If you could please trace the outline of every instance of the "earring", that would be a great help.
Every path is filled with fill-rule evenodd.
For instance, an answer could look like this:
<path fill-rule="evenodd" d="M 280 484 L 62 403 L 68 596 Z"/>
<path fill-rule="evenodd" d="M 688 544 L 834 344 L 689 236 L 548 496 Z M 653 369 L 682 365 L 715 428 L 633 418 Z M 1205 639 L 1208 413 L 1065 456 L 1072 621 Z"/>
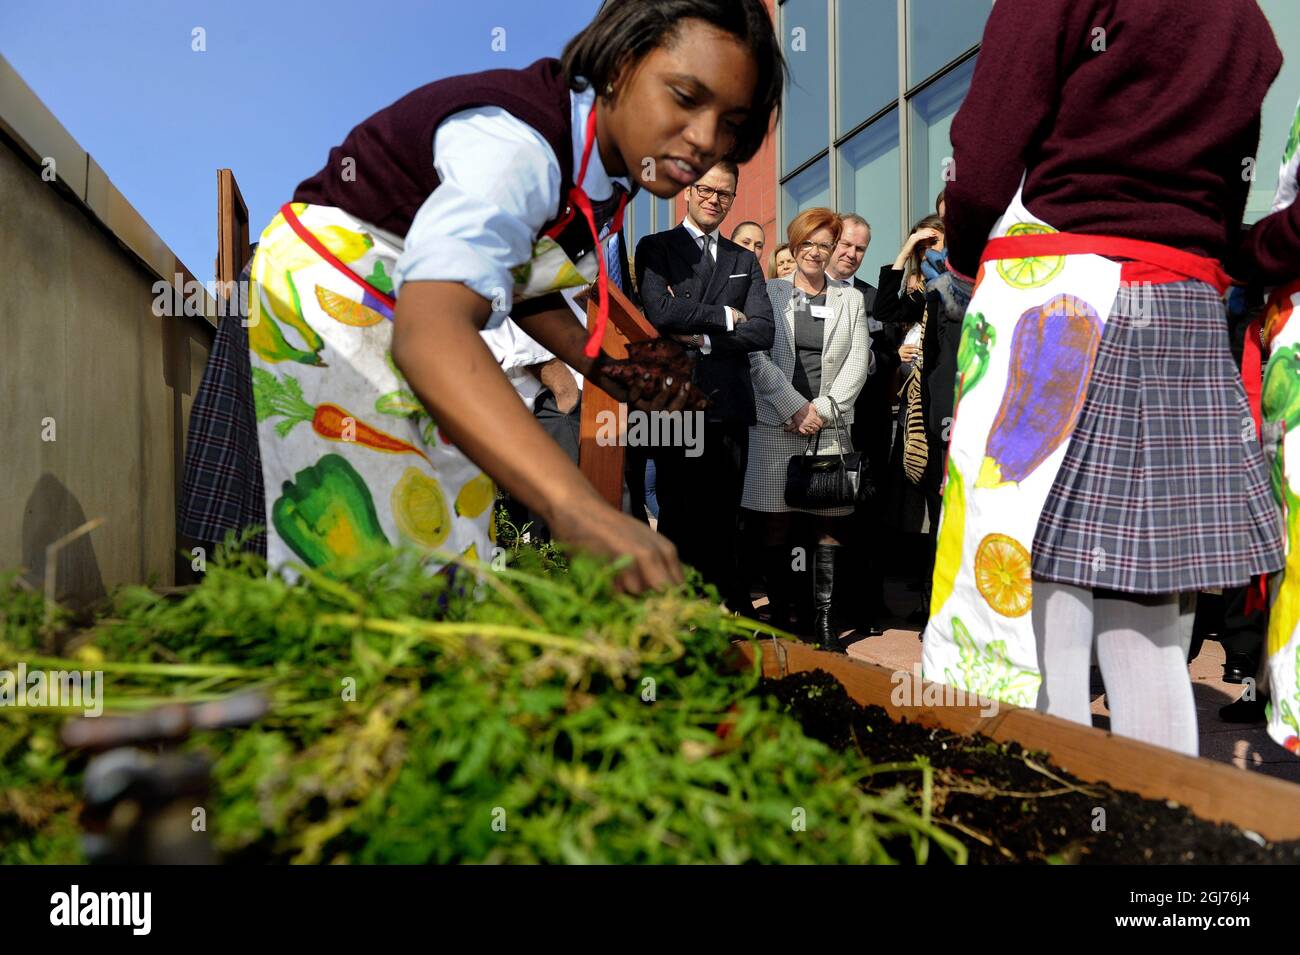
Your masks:
<path fill-rule="evenodd" d="M 605 89 L 605 95 L 608 96 L 612 95 L 614 90 L 612 83 L 607 83 Z"/>

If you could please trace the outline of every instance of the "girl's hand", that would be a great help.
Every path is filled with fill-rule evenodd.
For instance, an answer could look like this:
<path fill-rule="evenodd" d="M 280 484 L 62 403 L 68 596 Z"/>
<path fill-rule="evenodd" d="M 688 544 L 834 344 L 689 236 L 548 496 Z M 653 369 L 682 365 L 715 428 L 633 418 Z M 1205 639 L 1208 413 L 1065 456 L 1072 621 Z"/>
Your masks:
<path fill-rule="evenodd" d="M 914 344 L 903 344 L 898 351 L 901 363 L 911 364 L 920 352 L 919 346 Z"/>
<path fill-rule="evenodd" d="M 449 282 L 413 281 L 403 286 L 394 321 L 392 357 L 412 389 L 454 444 L 510 495 L 541 515 L 558 539 L 611 560 L 629 553 L 634 561 L 618 580 L 629 591 L 680 583 L 684 577 L 671 542 L 607 504 L 572 461 L 528 411 L 479 334 L 491 314 L 491 303 L 462 285 Z M 586 332 L 564 305 L 562 310 L 539 313 L 518 323 L 531 335 L 540 330 L 538 340 L 559 357 L 571 359 L 579 370 L 589 370 L 592 361 L 583 354 Z"/>
<path fill-rule="evenodd" d="M 609 358 L 602 353 L 586 377 L 616 400 L 640 411 L 680 411 L 697 406 L 702 396 L 693 389 L 689 375 L 680 375 L 669 384 L 666 377 L 663 382 L 638 380 L 625 372 L 628 361 Z"/>
<path fill-rule="evenodd" d="M 643 410 L 658 411 L 701 410 L 707 406 L 707 399 L 690 384 L 696 367 L 695 359 L 673 339 L 658 339 L 628 344 L 626 359 L 613 359 L 602 353 L 593 364 L 588 373 L 600 387 L 616 398 Z"/>
<path fill-rule="evenodd" d="M 616 510 L 601 499 L 579 495 L 547 516 L 547 522 L 557 538 L 583 552 L 612 560 L 627 556 L 632 556 L 632 563 L 616 578 L 619 589 L 632 593 L 669 587 L 683 583 L 684 575 L 673 543 L 643 523 Z"/>

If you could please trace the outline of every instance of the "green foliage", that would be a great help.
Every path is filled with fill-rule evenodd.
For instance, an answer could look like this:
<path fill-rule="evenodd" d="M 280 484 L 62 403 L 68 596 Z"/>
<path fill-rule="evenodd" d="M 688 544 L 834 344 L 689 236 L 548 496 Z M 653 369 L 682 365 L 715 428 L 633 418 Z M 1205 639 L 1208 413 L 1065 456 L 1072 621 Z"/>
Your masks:
<path fill-rule="evenodd" d="M 546 555 L 517 547 L 517 562 L 503 571 L 430 575 L 420 554 L 395 551 L 326 576 L 302 567 L 295 582 L 268 575 L 258 559 L 229 551 L 211 566 L 203 583 L 180 596 L 127 587 L 65 661 L 39 656 L 41 602 L 13 585 L 0 590 L 0 661 L 104 670 L 108 709 L 130 710 L 164 699 L 202 699 L 258 687 L 273 700 L 272 712 L 253 728 L 201 734 L 189 743 L 215 757 L 213 797 L 207 816 L 218 847 L 230 861 L 405 863 L 444 862 L 884 862 L 925 857 L 932 847 L 960 862 L 965 849 L 931 823 L 901 787 L 881 797 L 862 791 L 867 762 L 812 740 L 769 698 L 755 693 L 758 671 L 730 672 L 721 664 L 731 642 L 757 627 L 681 590 L 638 598 L 615 592 L 613 566 L 576 557 L 566 573 L 545 574 Z M 54 712 L 0 708 L 0 862 L 74 861 L 78 856 L 75 814 L 82 762 L 60 751 Z"/>

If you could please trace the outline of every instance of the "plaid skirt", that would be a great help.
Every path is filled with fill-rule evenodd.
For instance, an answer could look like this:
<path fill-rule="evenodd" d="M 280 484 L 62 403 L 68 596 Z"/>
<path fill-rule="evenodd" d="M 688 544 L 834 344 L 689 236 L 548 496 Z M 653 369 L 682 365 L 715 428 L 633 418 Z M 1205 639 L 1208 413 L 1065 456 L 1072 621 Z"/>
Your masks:
<path fill-rule="evenodd" d="M 1032 575 L 1045 580 L 1133 593 L 1158 594 L 1245 585 L 1253 575 L 1281 570 L 1284 560 L 1283 527 L 1270 493 L 1266 467 L 1241 379 L 1230 350 L 1224 305 L 1214 288 L 1197 280 L 1166 284 L 1121 286 L 1103 334 L 1079 420 L 1039 520 L 1033 545 Z"/>
<path fill-rule="evenodd" d="M 741 507 L 768 513 L 797 512 L 828 516 L 848 516 L 855 510 L 852 506 L 829 508 L 803 509 L 789 508 L 784 498 L 788 463 L 791 457 L 808 453 L 810 449 L 809 437 L 785 432 L 781 427 L 759 424 L 749 427 L 748 456 Z M 845 427 L 838 438 L 835 427 L 826 427 L 816 448 L 819 454 L 846 452 L 853 450 Z"/>
<path fill-rule="evenodd" d="M 265 499 L 248 353 L 248 332 L 240 318 L 230 314 L 220 321 L 190 416 L 183 475 L 178 504 L 178 534 L 209 544 L 220 544 L 229 533 L 266 525 Z M 266 556 L 266 535 L 263 529 L 245 541 L 245 549 Z M 251 273 L 251 260 L 240 275 L 240 283 L 247 283 Z"/>

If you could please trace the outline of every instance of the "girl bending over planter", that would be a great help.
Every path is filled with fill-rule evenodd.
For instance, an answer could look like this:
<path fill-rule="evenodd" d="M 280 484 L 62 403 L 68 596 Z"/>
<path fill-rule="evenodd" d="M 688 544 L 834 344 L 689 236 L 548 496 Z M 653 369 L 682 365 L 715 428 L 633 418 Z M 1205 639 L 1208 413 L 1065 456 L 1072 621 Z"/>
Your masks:
<path fill-rule="evenodd" d="M 511 316 L 529 335 L 611 393 L 647 408 L 676 410 L 692 400 L 688 381 L 644 395 L 599 351 L 607 313 L 606 266 L 601 241 L 620 229 L 624 204 L 639 187 L 669 199 L 723 158 L 744 163 L 762 143 L 779 100 L 785 66 L 762 0 L 610 0 L 557 59 L 542 59 L 526 68 L 451 77 L 419 88 L 355 126 L 317 174 L 302 183 L 263 232 L 253 268 L 249 337 L 272 567 L 294 558 L 313 565 L 403 541 L 454 555 L 486 558 L 496 483 L 543 517 L 557 538 L 598 555 L 633 557 L 620 583 L 638 590 L 681 580 L 673 545 L 605 503 L 525 409 L 478 334 Z M 601 311 L 589 337 L 560 295 L 562 289 L 597 283 Z"/>

